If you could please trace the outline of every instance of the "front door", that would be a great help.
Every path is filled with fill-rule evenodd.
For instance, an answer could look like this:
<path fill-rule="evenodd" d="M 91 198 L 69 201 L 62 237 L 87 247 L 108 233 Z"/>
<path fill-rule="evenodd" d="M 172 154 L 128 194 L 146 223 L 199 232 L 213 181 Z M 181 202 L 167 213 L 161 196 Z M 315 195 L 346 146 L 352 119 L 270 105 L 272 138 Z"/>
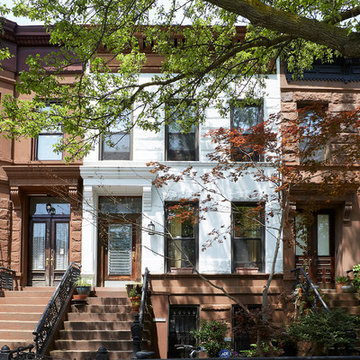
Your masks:
<path fill-rule="evenodd" d="M 141 277 L 141 258 L 140 254 L 141 234 L 141 197 L 99 197 L 99 204 L 98 243 L 98 286 L 107 286 L 106 282 L 117 281 L 138 281 Z"/>
<path fill-rule="evenodd" d="M 334 255 L 334 215 L 332 210 L 322 210 L 309 215 L 299 214 L 296 218 L 295 224 L 296 232 L 296 266 L 302 266 L 307 263 L 309 269 L 309 273 L 313 281 L 326 287 L 334 285 L 334 275 L 335 271 L 334 266 L 335 262 Z"/>
<path fill-rule="evenodd" d="M 31 205 L 32 212 L 30 220 L 29 239 L 29 285 L 34 286 L 54 286 L 60 281 L 68 265 L 69 242 L 70 204 L 49 202 L 45 203 L 44 200 L 33 199 Z"/>

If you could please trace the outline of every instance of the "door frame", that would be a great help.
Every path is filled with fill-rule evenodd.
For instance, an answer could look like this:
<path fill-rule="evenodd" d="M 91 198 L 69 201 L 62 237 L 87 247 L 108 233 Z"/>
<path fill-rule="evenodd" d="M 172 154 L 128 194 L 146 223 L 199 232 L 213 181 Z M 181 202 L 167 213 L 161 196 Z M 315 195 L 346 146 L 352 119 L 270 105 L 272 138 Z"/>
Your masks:
<path fill-rule="evenodd" d="M 29 224 L 28 249 L 28 264 L 27 268 L 28 278 L 28 285 L 33 286 L 32 273 L 44 273 L 44 286 L 55 286 L 55 274 L 61 276 L 65 273 L 66 269 L 62 270 L 55 270 L 56 242 L 55 234 L 56 223 L 68 223 L 68 262 L 69 264 L 70 236 L 70 215 L 36 215 L 30 217 Z M 33 223 L 46 223 L 45 233 L 45 270 L 33 270 L 32 267 L 33 243 Z"/>
<path fill-rule="evenodd" d="M 142 214 L 119 214 L 115 215 L 113 213 L 109 220 L 109 218 L 105 216 L 99 217 L 98 236 L 98 240 L 97 244 L 98 248 L 98 262 L 97 267 L 98 269 L 97 274 L 97 286 L 104 286 L 106 281 L 139 281 L 141 278 L 141 230 Z M 107 246 L 109 238 L 109 234 L 108 230 L 110 224 L 133 224 L 132 232 L 133 230 L 132 243 L 132 275 L 108 275 L 107 266 L 108 265 L 107 258 Z"/>

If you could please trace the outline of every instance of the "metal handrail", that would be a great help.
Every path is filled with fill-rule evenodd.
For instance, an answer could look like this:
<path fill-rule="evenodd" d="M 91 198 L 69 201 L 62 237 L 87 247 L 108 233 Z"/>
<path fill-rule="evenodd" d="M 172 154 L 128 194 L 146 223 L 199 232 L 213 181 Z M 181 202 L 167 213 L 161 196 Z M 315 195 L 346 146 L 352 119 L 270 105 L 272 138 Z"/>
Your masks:
<path fill-rule="evenodd" d="M 296 285 L 300 284 L 301 288 L 304 290 L 306 297 L 308 297 L 309 289 L 310 287 L 314 292 L 315 296 L 314 301 L 312 305 L 314 309 L 315 312 L 317 312 L 316 299 L 319 299 L 320 302 L 326 311 L 330 312 L 330 310 L 322 298 L 320 294 L 316 288 L 306 272 L 305 271 L 303 267 L 299 267 L 290 271 L 296 273 Z M 302 274 L 305 278 L 307 285 L 306 289 L 304 287 L 300 280 L 300 272 L 302 272 Z"/>
<path fill-rule="evenodd" d="M 35 342 L 36 356 L 43 356 L 45 353 L 53 335 L 55 332 L 65 310 L 71 298 L 77 280 L 79 279 L 81 270 L 81 265 L 73 261 L 68 267 L 52 296 L 33 333 L 35 335 L 34 342 Z"/>
<path fill-rule="evenodd" d="M 143 283 L 142 290 L 141 300 L 139 317 L 139 321 L 141 326 L 143 327 L 144 318 L 145 308 L 147 298 L 148 286 L 148 277 L 149 271 L 147 267 L 146 266 L 145 270 Z"/>
<path fill-rule="evenodd" d="M 0 289 L 2 289 L 13 290 L 14 276 L 17 273 L 13 270 L 8 268 L 2 267 L 0 267 Z"/>

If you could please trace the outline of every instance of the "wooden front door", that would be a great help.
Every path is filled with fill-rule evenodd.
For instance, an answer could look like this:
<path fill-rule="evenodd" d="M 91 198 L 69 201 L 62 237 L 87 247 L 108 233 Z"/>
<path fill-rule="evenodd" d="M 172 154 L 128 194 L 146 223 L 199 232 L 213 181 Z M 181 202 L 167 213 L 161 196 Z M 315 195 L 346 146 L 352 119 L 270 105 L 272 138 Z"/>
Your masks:
<path fill-rule="evenodd" d="M 326 287 L 327 285 L 332 286 L 334 283 L 335 268 L 334 267 L 335 262 L 334 253 L 334 215 L 332 210 L 323 210 L 311 214 L 310 221 L 305 219 L 300 213 L 295 222 L 297 244 L 296 245 L 296 266 L 303 266 L 306 262 L 309 267 L 309 273 L 313 281 Z"/>
<path fill-rule="evenodd" d="M 68 265 L 69 235 L 69 217 L 63 217 L 46 216 L 40 217 L 32 218 L 30 222 L 30 252 L 29 285 L 34 286 L 54 286 L 60 281 Z"/>
<path fill-rule="evenodd" d="M 99 252 L 100 256 L 99 271 L 99 277 L 98 286 L 104 286 L 106 281 L 134 281 L 139 280 L 141 276 L 140 259 L 140 245 L 141 223 L 141 215 L 135 215 L 127 214 L 113 219 L 101 221 L 101 226 L 99 226 Z"/>

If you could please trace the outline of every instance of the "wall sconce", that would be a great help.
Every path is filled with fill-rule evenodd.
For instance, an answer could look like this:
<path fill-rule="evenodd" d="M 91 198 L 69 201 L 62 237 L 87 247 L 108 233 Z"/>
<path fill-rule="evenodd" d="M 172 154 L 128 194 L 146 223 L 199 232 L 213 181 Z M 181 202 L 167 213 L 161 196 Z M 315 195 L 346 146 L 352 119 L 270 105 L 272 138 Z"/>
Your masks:
<path fill-rule="evenodd" d="M 52 203 L 47 203 L 46 206 L 46 210 L 49 215 L 55 215 L 56 210 L 55 209 L 51 204 Z"/>
<path fill-rule="evenodd" d="M 151 220 L 147 227 L 148 229 L 148 231 L 149 235 L 154 235 L 155 233 L 155 226 L 153 222 Z"/>

